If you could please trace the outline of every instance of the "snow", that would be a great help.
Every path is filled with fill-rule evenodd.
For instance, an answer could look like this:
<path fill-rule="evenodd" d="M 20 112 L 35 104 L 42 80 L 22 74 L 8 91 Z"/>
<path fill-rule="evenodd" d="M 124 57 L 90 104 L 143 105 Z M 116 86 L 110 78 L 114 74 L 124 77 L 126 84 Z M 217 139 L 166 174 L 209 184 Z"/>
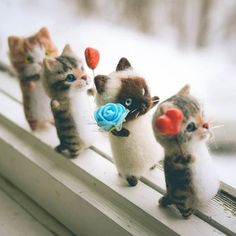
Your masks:
<path fill-rule="evenodd" d="M 236 136 L 236 132 L 229 132 L 236 122 L 236 112 L 232 111 L 235 106 L 236 93 L 235 78 L 236 67 L 227 55 L 225 51 L 215 45 L 207 49 L 199 51 L 188 49 L 178 49 L 174 43 L 164 38 L 151 37 L 134 30 L 116 25 L 110 22 L 102 20 L 95 16 L 88 18 L 84 15 L 80 16 L 78 6 L 75 1 L 37 0 L 33 1 L 27 0 L 1 0 L 0 5 L 0 60 L 10 63 L 7 56 L 7 37 L 10 35 L 30 35 L 37 31 L 40 27 L 45 26 L 49 27 L 53 40 L 61 51 L 66 43 L 70 43 L 72 47 L 80 56 L 84 61 L 84 49 L 89 46 L 99 49 L 101 56 L 101 60 L 94 74 L 108 74 L 114 70 L 119 59 L 124 56 L 128 58 L 134 68 L 144 76 L 148 82 L 153 95 L 157 95 L 163 100 L 177 92 L 183 86 L 187 83 L 191 85 L 192 93 L 199 98 L 204 105 L 207 116 L 217 124 L 222 124 L 225 126 L 221 128 L 220 127 L 214 141 L 221 143 L 222 139 L 227 138 L 235 144 Z M 232 162 L 236 163 L 235 153 L 233 158 L 216 158 L 217 164 L 219 169 L 223 170 L 221 173 L 227 173 L 227 176 L 222 174 L 222 178 L 227 181 L 236 186 L 236 176 L 233 177 Z M 87 69 L 92 77 L 92 71 Z M 221 135 L 225 133 L 228 135 Z"/>

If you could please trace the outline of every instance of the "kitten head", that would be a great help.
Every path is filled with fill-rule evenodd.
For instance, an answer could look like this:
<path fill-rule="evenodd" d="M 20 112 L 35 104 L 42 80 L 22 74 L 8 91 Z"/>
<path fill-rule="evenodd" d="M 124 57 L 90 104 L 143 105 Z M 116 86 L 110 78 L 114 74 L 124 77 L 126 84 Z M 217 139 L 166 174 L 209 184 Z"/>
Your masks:
<path fill-rule="evenodd" d="M 158 142 L 159 142 L 166 148 L 176 148 L 175 145 L 187 146 L 198 142 L 206 140 L 209 136 L 209 125 L 205 120 L 199 104 L 190 94 L 190 88 L 187 84 L 175 95 L 160 104 L 157 109 L 153 117 L 153 126 L 154 134 Z"/>
<path fill-rule="evenodd" d="M 158 103 L 159 99 L 158 97 L 151 97 L 149 89 L 145 80 L 136 73 L 131 66 L 130 62 L 125 58 L 121 58 L 116 68 L 116 71 L 112 73 L 107 76 L 103 75 L 99 75 L 94 78 L 95 85 L 97 90 L 96 100 L 98 105 L 103 105 L 110 102 L 116 103 L 120 103 L 126 107 L 130 111 L 126 117 L 126 121 L 132 120 L 146 113 L 154 106 Z"/>
<path fill-rule="evenodd" d="M 88 78 L 81 61 L 74 53 L 69 45 L 66 45 L 61 55 L 54 59 L 44 59 L 44 74 L 43 78 L 44 78 L 43 82 L 45 89 L 47 93 L 51 98 L 55 98 L 59 99 L 63 97 L 68 96 L 74 92 L 78 91 L 78 89 L 84 89 L 88 83 Z"/>
<path fill-rule="evenodd" d="M 54 44 L 51 39 L 48 29 L 44 27 L 37 33 L 32 36 L 24 38 L 24 37 L 11 36 L 8 38 L 9 52 L 10 59 L 14 67 L 19 75 L 21 79 L 32 77 L 39 74 L 41 70 L 44 58 L 54 58 L 57 54 L 57 50 Z"/>

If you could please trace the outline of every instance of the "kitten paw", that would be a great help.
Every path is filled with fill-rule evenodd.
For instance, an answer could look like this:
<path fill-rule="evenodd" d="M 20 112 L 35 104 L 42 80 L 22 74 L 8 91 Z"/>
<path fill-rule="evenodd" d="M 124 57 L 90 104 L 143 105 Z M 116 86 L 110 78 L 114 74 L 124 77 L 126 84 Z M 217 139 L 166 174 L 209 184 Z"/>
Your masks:
<path fill-rule="evenodd" d="M 35 120 L 32 120 L 28 121 L 30 127 L 32 131 L 36 131 L 38 126 L 38 122 Z"/>
<path fill-rule="evenodd" d="M 111 131 L 113 135 L 120 137 L 128 137 L 130 133 L 129 130 L 128 130 L 124 128 L 123 127 L 120 131 L 114 130 Z"/>
<path fill-rule="evenodd" d="M 132 186 L 132 187 L 137 185 L 138 183 L 138 178 L 132 175 L 133 176 L 128 176 L 126 179 L 130 186 Z"/>
<path fill-rule="evenodd" d="M 179 210 L 181 214 L 184 219 L 188 219 L 194 212 L 194 209 L 192 208 L 180 208 L 182 209 L 178 208 L 178 210 Z"/>
<path fill-rule="evenodd" d="M 56 100 L 52 100 L 51 102 L 51 106 L 53 110 L 58 110 L 60 106 L 60 103 Z"/>
<path fill-rule="evenodd" d="M 68 149 L 66 147 L 60 144 L 59 145 L 55 147 L 55 151 L 59 153 L 62 153 L 66 151 Z"/>
<path fill-rule="evenodd" d="M 160 198 L 159 201 L 159 205 L 163 207 L 168 207 L 166 206 L 171 205 L 171 201 L 170 200 L 167 196 L 164 196 Z"/>
<path fill-rule="evenodd" d="M 89 96 L 95 96 L 96 92 L 97 91 L 93 88 L 91 88 L 87 90 L 88 97 Z"/>

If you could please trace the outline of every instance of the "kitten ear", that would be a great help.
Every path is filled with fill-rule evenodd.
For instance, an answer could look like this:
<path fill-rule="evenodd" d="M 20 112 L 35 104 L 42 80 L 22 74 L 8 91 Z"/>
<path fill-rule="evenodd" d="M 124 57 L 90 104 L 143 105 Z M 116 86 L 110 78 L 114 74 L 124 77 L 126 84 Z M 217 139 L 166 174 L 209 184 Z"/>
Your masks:
<path fill-rule="evenodd" d="M 69 55 L 73 53 L 73 52 L 69 44 L 66 44 L 61 55 L 68 55 L 69 53 Z"/>
<path fill-rule="evenodd" d="M 55 65 L 57 64 L 56 60 L 52 59 L 47 59 L 49 58 L 43 60 L 43 62 L 44 68 L 49 71 L 55 70 L 54 69 Z"/>
<path fill-rule="evenodd" d="M 50 34 L 47 28 L 46 27 L 42 27 L 37 34 L 38 37 L 46 38 L 50 39 Z"/>
<path fill-rule="evenodd" d="M 127 69 L 132 68 L 130 62 L 126 59 L 128 58 L 124 58 L 124 57 L 120 59 L 116 68 L 116 71 L 122 71 Z"/>
<path fill-rule="evenodd" d="M 187 84 L 176 94 L 184 96 L 189 96 L 190 94 L 190 85 Z"/>
<path fill-rule="evenodd" d="M 9 36 L 8 38 L 8 42 L 9 48 L 11 52 L 15 51 L 19 46 L 20 45 L 22 40 L 21 39 L 21 38 L 14 36 Z"/>

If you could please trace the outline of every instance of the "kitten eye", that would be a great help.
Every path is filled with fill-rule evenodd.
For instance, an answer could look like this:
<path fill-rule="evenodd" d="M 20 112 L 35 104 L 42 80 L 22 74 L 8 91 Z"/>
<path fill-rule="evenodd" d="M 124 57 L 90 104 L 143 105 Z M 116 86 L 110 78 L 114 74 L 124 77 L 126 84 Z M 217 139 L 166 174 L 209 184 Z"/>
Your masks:
<path fill-rule="evenodd" d="M 32 56 L 28 56 L 25 58 L 25 62 L 28 64 L 32 64 L 34 61 L 33 57 Z"/>
<path fill-rule="evenodd" d="M 45 56 L 47 56 L 47 57 L 51 55 L 49 54 L 51 54 L 49 50 L 46 50 L 45 52 Z"/>
<path fill-rule="evenodd" d="M 68 82 L 72 82 L 76 80 L 76 77 L 72 74 L 68 74 L 66 77 L 66 81 Z"/>
<path fill-rule="evenodd" d="M 64 71 L 60 70 L 59 71 L 58 69 L 57 74 L 59 74 L 59 75 L 64 73 Z"/>
<path fill-rule="evenodd" d="M 187 131 L 190 132 L 194 132 L 197 128 L 195 123 L 194 122 L 190 122 L 186 128 Z"/>
<path fill-rule="evenodd" d="M 133 99 L 129 98 L 125 100 L 125 104 L 126 106 L 130 106 L 132 104 L 132 100 Z"/>

